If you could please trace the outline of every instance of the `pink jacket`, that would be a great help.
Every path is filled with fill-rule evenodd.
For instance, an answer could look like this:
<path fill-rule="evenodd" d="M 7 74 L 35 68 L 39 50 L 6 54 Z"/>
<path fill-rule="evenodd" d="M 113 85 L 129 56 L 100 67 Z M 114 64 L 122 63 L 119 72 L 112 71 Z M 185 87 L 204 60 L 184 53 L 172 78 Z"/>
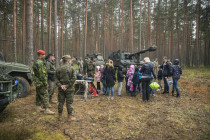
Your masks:
<path fill-rule="evenodd" d="M 96 80 L 97 82 L 101 82 L 101 72 L 99 71 L 98 70 L 95 74 Z"/>

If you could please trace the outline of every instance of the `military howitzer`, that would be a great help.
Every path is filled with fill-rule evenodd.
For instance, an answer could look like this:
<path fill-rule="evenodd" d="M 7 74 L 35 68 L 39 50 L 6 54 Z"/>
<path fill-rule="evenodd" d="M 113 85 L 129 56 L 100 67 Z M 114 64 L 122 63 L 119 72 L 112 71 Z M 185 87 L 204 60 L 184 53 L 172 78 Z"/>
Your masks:
<path fill-rule="evenodd" d="M 20 97 L 19 86 L 18 79 L 15 78 L 7 74 L 0 74 L 0 113 L 5 109 L 10 102 L 15 101 L 16 98 Z"/>
<path fill-rule="evenodd" d="M 143 65 L 144 62 L 142 61 L 140 61 L 140 55 L 144 53 L 149 52 L 156 51 L 157 47 L 158 46 L 154 46 L 154 45 L 150 47 L 151 48 L 145 49 L 135 53 L 125 52 L 120 52 L 120 50 L 116 51 L 117 52 L 112 52 L 110 56 L 107 58 L 113 60 L 115 68 L 120 66 L 121 65 L 125 68 L 129 67 L 131 65 Z"/>
<path fill-rule="evenodd" d="M 100 66 L 105 64 L 103 57 L 101 54 L 102 53 L 98 53 L 96 54 L 87 54 L 87 56 L 85 57 L 89 58 L 93 58 L 93 60 L 96 66 Z"/>
<path fill-rule="evenodd" d="M 7 74 L 17 79 L 18 79 L 19 83 L 19 88 L 18 88 L 20 95 L 18 96 L 23 97 L 25 97 L 28 93 L 30 89 L 30 84 L 32 84 L 32 75 L 30 67 L 26 65 L 20 63 L 10 62 L 5 62 L 5 60 L 3 56 L 0 51 L 0 74 Z"/>

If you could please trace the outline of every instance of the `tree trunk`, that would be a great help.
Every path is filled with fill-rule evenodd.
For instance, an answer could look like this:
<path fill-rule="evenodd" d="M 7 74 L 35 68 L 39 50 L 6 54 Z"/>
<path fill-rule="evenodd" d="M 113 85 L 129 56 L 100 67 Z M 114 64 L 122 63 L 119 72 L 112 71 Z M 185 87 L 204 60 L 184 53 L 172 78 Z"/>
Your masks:
<path fill-rule="evenodd" d="M 33 0 L 26 0 L 26 47 L 27 45 L 26 50 L 26 64 L 30 66 L 32 68 L 34 58 L 33 55 Z"/>
<path fill-rule="evenodd" d="M 26 0 L 23 0 L 23 6 L 22 21 L 22 60 L 25 65 L 25 56 L 26 42 L 26 28 L 25 30 L 26 26 L 26 20 L 25 22 L 26 18 Z"/>
<path fill-rule="evenodd" d="M 49 4 L 48 2 L 49 7 L 48 18 L 48 52 L 51 53 L 52 53 L 51 50 L 52 52 L 51 47 L 51 10 L 52 4 L 52 0 L 49 0 Z"/>
<path fill-rule="evenodd" d="M 147 45 L 146 42 L 147 42 L 146 39 L 147 35 L 146 28 L 147 30 L 146 26 L 147 28 L 146 23 L 146 0 L 144 0 L 144 50 L 146 45 Z"/>
<path fill-rule="evenodd" d="M 121 9 L 122 15 L 121 13 L 122 18 L 121 16 L 122 19 L 121 24 L 121 48 L 123 48 L 124 50 L 123 43 L 124 38 L 123 35 L 123 27 L 124 29 L 123 22 L 124 22 L 123 17 L 124 17 L 123 12 L 123 0 L 122 1 L 122 5 Z"/>
<path fill-rule="evenodd" d="M 196 65 L 198 69 L 200 66 L 200 54 L 199 56 L 200 52 L 200 41 L 199 43 L 200 36 L 199 32 L 200 28 L 200 10 L 201 0 L 197 0 L 196 9 L 196 50 L 197 58 L 196 56 L 197 60 Z"/>
<path fill-rule="evenodd" d="M 151 43 L 151 29 L 150 16 L 150 1 L 148 1 L 148 46 L 146 47 L 150 47 Z"/>
<path fill-rule="evenodd" d="M 58 46 L 57 42 L 58 44 L 57 39 L 57 0 L 54 0 L 54 43 L 55 49 L 56 63 L 56 67 L 60 66 L 59 65 L 59 57 Z"/>
<path fill-rule="evenodd" d="M 86 4 L 85 15 L 85 38 L 84 51 L 84 56 L 86 56 L 87 40 L 87 16 L 88 4 L 88 0 L 86 0 Z"/>
<path fill-rule="evenodd" d="M 143 49 L 141 47 L 141 24 L 142 10 L 142 1 L 144 0 L 141 0 L 140 5 L 140 11 L 139 20 L 140 24 L 139 31 L 139 50 Z M 141 60 L 141 56 L 140 54 L 140 58 Z"/>
<path fill-rule="evenodd" d="M 16 8 L 17 4 L 17 1 L 15 0 L 13 2 L 13 39 L 14 43 L 13 41 L 14 54 L 15 62 L 17 62 L 17 54 L 16 41 L 16 10 L 17 6 Z"/>
<path fill-rule="evenodd" d="M 130 40 L 131 50 L 132 54 L 134 52 L 133 41 L 133 13 L 132 4 L 132 0 L 130 0 Z"/>
<path fill-rule="evenodd" d="M 64 18 L 65 4 L 65 0 L 64 1 L 63 3 L 63 0 L 62 1 L 62 15 L 61 28 L 61 56 L 63 56 L 63 34 L 64 22 Z"/>
<path fill-rule="evenodd" d="M 44 43 L 44 14 L 43 1 L 45 0 L 41 0 L 41 47 L 44 51 L 45 50 Z"/>

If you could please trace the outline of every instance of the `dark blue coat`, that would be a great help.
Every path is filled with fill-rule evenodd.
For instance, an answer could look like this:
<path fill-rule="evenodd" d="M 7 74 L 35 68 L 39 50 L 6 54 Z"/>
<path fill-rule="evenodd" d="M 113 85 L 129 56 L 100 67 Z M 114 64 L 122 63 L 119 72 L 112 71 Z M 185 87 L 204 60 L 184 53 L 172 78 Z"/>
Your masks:
<path fill-rule="evenodd" d="M 182 74 L 182 70 L 180 66 L 178 65 L 173 65 L 173 74 L 172 72 L 173 79 L 180 79 L 180 75 Z"/>
<path fill-rule="evenodd" d="M 137 66 L 135 69 L 134 75 L 132 81 L 134 85 L 137 85 L 139 81 L 139 70 Z"/>

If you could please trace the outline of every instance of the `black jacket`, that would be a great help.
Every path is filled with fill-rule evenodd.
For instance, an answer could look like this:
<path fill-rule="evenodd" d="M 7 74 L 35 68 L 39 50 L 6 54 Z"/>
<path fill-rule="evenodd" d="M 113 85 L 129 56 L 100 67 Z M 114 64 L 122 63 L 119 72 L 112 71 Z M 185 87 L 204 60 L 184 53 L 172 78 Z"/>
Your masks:
<path fill-rule="evenodd" d="M 119 66 L 118 70 L 117 77 L 118 82 L 123 82 L 124 78 L 122 71 L 122 66 Z"/>
<path fill-rule="evenodd" d="M 164 71 L 160 70 L 158 72 L 158 80 L 162 80 L 163 74 L 162 72 Z"/>
<path fill-rule="evenodd" d="M 142 74 L 142 79 L 147 78 L 152 78 L 152 75 L 150 74 L 154 74 L 153 75 L 156 80 L 156 74 L 155 76 L 154 71 L 152 65 L 148 63 L 145 63 L 142 67 L 140 71 Z"/>
<path fill-rule="evenodd" d="M 137 66 L 135 69 L 135 71 L 132 81 L 134 85 L 137 85 L 139 81 L 139 72 L 138 74 L 139 70 Z"/>
<path fill-rule="evenodd" d="M 159 67 L 163 69 L 163 76 L 166 77 L 170 76 L 170 67 L 171 67 L 168 61 L 164 63 Z"/>
<path fill-rule="evenodd" d="M 115 71 L 113 67 L 108 67 L 110 68 L 106 67 L 104 71 L 104 75 L 106 82 L 106 86 L 109 87 L 113 87 L 115 85 L 116 79 L 115 75 Z"/>

